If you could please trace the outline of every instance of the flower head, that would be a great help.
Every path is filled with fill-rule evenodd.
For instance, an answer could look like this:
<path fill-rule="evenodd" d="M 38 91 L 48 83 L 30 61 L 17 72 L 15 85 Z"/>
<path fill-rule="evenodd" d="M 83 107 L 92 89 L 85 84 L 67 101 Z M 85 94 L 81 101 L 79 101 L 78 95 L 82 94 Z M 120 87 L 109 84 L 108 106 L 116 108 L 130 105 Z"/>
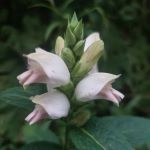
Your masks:
<path fill-rule="evenodd" d="M 60 118 L 65 117 L 67 116 L 70 108 L 70 104 L 66 96 L 62 93 L 56 90 L 52 89 L 48 92 L 41 95 L 37 95 L 37 96 L 31 98 L 32 102 L 34 102 L 36 105 L 35 109 L 27 116 L 25 120 L 32 124 L 42 119 L 48 118 L 52 119 L 56 119 Z"/>
<path fill-rule="evenodd" d="M 86 101 L 90 101 L 94 99 L 105 99 L 113 102 L 118 105 L 120 100 L 124 98 L 124 95 L 118 91 L 114 89 L 113 89 L 111 85 L 113 81 L 119 77 L 119 75 L 115 75 L 107 73 L 94 73 L 90 75 L 89 75 L 79 82 L 76 88 L 75 93 L 77 100 L 85 102 Z"/>
<path fill-rule="evenodd" d="M 34 53 L 32 53 L 26 56 L 28 60 L 28 71 L 25 72 L 18 76 L 17 78 L 22 85 L 24 86 L 29 85 L 33 83 L 49 83 L 52 87 L 56 87 L 67 84 L 70 80 L 70 74 L 68 69 L 66 65 L 62 59 L 58 56 L 54 54 L 41 49 L 42 48 L 36 48 L 36 52 Z"/>

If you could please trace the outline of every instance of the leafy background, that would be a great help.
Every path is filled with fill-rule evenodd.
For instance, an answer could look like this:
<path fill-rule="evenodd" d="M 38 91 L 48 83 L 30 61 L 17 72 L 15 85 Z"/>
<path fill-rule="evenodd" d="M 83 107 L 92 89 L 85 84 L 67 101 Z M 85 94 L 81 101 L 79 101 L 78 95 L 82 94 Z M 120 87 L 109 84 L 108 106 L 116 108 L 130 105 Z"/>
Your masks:
<path fill-rule="evenodd" d="M 99 62 L 99 70 L 116 74 L 122 74 L 121 78 L 116 82 L 114 86 L 124 93 L 126 97 L 119 108 L 108 102 L 100 101 L 96 101 L 97 116 L 103 117 L 110 115 L 117 116 L 128 115 L 145 117 L 149 118 L 150 114 L 150 80 L 149 76 L 150 72 L 150 42 L 149 40 L 150 30 L 149 26 L 150 22 L 150 1 L 146 0 L 135 0 L 131 1 L 127 0 L 117 0 L 113 1 L 99 0 L 88 1 L 84 0 L 77 1 L 73 0 L 50 0 L 46 1 L 38 0 L 28 0 L 24 1 L 14 0 L 1 0 L 0 5 L 0 92 L 0 149 L 5 150 L 13 150 L 21 148 L 26 143 L 41 141 L 52 142 L 54 149 L 60 149 L 54 144 L 58 143 L 57 139 L 53 133 L 47 133 L 48 124 L 44 122 L 38 126 L 34 125 L 30 127 L 24 122 L 24 118 L 30 111 L 32 107 L 28 102 L 24 106 L 30 106 L 28 110 L 16 107 L 16 102 L 14 105 L 10 105 L 11 101 L 10 97 L 17 100 L 21 98 L 13 93 L 16 93 L 10 90 L 9 92 L 10 96 L 6 97 L 4 90 L 15 86 L 19 86 L 16 76 L 26 68 L 26 63 L 22 55 L 34 51 L 34 48 L 39 46 L 50 51 L 54 49 L 55 40 L 58 35 L 63 35 L 67 24 L 67 19 L 75 10 L 79 17 L 83 18 L 85 29 L 85 36 L 94 31 L 98 31 L 105 43 L 105 55 Z M 28 90 L 26 95 L 30 96 L 32 90 Z M 98 137 L 103 139 L 102 143 L 106 144 L 104 137 Z M 81 132 L 72 138 L 80 136 L 83 132 Z M 80 131 L 75 132 L 75 128 L 71 135 L 73 135 Z M 148 136 L 144 139 L 150 139 L 150 132 Z M 49 143 L 42 143 L 48 147 Z M 19 93 L 20 92 L 18 88 L 14 89 Z M 80 145 L 77 140 L 74 144 Z M 148 145 L 144 148 L 148 150 Z M 118 148 L 113 150 L 120 150 L 119 146 Z M 129 146 L 126 150 L 131 149 Z M 33 145 L 37 145 L 36 143 L 32 143 Z"/>

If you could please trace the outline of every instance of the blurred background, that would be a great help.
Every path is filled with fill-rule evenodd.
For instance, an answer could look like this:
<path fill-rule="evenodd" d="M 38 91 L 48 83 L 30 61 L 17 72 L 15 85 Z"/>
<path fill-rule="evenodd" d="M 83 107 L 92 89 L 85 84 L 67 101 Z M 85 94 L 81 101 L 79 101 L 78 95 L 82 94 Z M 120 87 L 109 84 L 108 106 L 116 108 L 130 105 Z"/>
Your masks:
<path fill-rule="evenodd" d="M 113 1 L 99 0 L 91 0 L 93 1 L 81 0 L 77 1 L 73 0 L 25 0 L 27 1 L 19 0 L 1 0 L 0 3 L 0 91 L 16 86 L 19 86 L 16 76 L 26 69 L 26 62 L 22 55 L 23 54 L 27 54 L 34 51 L 35 47 L 41 47 L 49 51 L 54 50 L 55 40 L 58 35 L 64 36 L 68 17 L 73 15 L 74 11 L 77 13 L 78 17 L 83 19 L 85 30 L 85 37 L 89 34 L 96 31 L 100 33 L 101 37 L 104 41 L 105 45 L 105 55 L 99 62 L 99 70 L 105 72 L 117 74 L 122 74 L 119 80 L 115 83 L 115 87 L 125 94 L 125 98 L 119 108 L 108 102 L 98 101 L 97 104 L 98 116 L 115 115 L 132 115 L 146 117 L 150 117 L 150 37 L 150 0 L 117 0 Z M 50 136 L 55 136 L 52 134 L 48 136 L 46 130 L 47 124 L 46 122 L 42 127 L 35 125 L 31 127 L 25 124 L 24 118 L 27 113 L 13 106 L 9 105 L 0 100 L 0 150 L 13 150 L 17 149 L 22 145 L 31 141 L 46 139 Z M 53 138 L 54 142 L 57 142 L 55 138 Z"/>

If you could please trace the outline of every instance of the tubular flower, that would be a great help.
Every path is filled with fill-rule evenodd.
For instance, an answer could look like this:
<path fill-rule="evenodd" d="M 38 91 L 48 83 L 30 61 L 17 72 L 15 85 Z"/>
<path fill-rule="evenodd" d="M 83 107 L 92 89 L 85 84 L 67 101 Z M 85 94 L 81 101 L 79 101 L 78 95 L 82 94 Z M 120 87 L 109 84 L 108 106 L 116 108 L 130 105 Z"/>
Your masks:
<path fill-rule="evenodd" d="M 85 101 L 90 101 L 94 99 L 105 99 L 111 101 L 117 105 L 119 105 L 119 103 L 124 97 L 124 95 L 118 91 L 114 89 L 113 89 L 111 84 L 113 83 L 115 79 L 116 79 L 121 75 L 115 75 L 107 73 L 94 73 L 92 74 L 91 74 L 86 77 L 78 83 L 76 88 L 75 90 L 75 94 L 78 101 L 87 102 Z"/>
<path fill-rule="evenodd" d="M 70 80 L 70 74 L 68 69 L 66 65 L 62 59 L 58 56 L 52 53 L 46 51 L 40 48 L 36 48 L 36 52 L 31 54 L 27 55 L 26 56 L 28 60 L 28 70 L 23 73 L 17 77 L 17 78 L 22 85 L 24 86 L 29 85 L 33 83 L 48 83 L 50 84 L 52 88 L 67 84 Z"/>
<path fill-rule="evenodd" d="M 87 48 L 95 42 L 100 40 L 100 36 L 98 32 L 96 32 L 91 34 L 86 38 L 85 42 L 84 51 L 84 53 L 87 49 Z M 89 74 L 98 72 L 98 67 L 96 63 L 90 71 Z"/>
<path fill-rule="evenodd" d="M 70 104 L 66 96 L 62 93 L 56 90 L 52 89 L 48 92 L 41 95 L 37 95 L 37 96 L 31 98 L 32 102 L 36 103 L 35 109 L 27 116 L 25 120 L 29 122 L 30 125 L 43 119 L 48 118 L 52 119 L 56 119 L 67 116 L 70 108 Z"/>

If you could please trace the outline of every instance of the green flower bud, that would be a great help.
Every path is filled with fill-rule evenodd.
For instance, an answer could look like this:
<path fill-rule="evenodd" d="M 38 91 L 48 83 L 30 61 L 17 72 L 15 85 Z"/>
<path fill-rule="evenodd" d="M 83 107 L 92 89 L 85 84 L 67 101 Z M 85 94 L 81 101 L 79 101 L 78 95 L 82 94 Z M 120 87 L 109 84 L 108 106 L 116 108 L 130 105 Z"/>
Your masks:
<path fill-rule="evenodd" d="M 72 18 L 70 24 L 71 29 L 74 30 L 78 23 L 78 19 L 76 13 L 74 13 Z"/>
<path fill-rule="evenodd" d="M 71 121 L 71 124 L 73 124 L 77 126 L 78 127 L 80 127 L 84 125 L 90 118 L 92 114 L 91 113 L 89 110 L 80 110 L 82 111 L 78 111 L 75 115 Z"/>
<path fill-rule="evenodd" d="M 78 41 L 74 47 L 73 50 L 76 56 L 79 57 L 81 56 L 84 50 L 84 47 L 85 41 L 83 40 L 79 41 Z"/>
<path fill-rule="evenodd" d="M 64 39 L 60 36 L 58 36 L 56 40 L 55 47 L 55 53 L 60 56 L 61 55 L 61 51 L 64 47 Z"/>
<path fill-rule="evenodd" d="M 71 30 L 70 26 L 68 26 L 66 31 L 65 40 L 65 46 L 68 46 L 69 47 L 74 45 L 76 41 L 76 37 L 75 36 Z"/>
<path fill-rule="evenodd" d="M 73 32 L 75 34 L 76 38 L 80 40 L 83 39 L 83 24 L 81 19 L 80 22 L 79 21 Z"/>
<path fill-rule="evenodd" d="M 102 40 L 99 40 L 95 42 L 87 48 L 87 49 L 84 53 L 79 61 L 74 68 L 71 75 L 72 75 L 72 79 L 73 79 L 75 83 L 79 81 L 89 72 L 99 59 L 102 56 L 104 48 L 104 44 Z"/>
<path fill-rule="evenodd" d="M 76 61 L 75 62 L 75 58 L 73 52 L 68 48 L 63 48 L 61 52 L 61 57 L 62 57 L 66 64 L 70 71 L 72 69 Z"/>

